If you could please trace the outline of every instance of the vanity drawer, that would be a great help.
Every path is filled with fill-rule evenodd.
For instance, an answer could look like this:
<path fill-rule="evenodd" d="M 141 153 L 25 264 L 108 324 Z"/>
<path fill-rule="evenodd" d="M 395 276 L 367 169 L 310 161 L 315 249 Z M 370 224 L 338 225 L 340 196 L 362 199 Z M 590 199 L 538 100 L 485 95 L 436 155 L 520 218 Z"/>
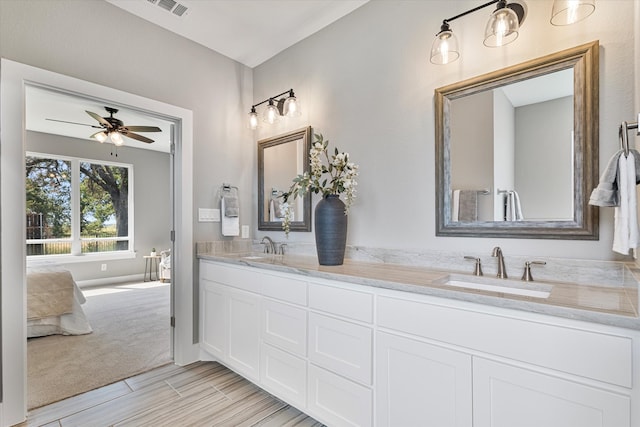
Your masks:
<path fill-rule="evenodd" d="M 554 323 L 561 323 L 560 319 L 550 318 L 548 323 L 498 314 L 494 314 L 381 296 L 378 300 L 377 318 L 379 326 L 450 344 L 467 348 L 519 361 L 629 388 L 632 388 L 632 342 L 630 338 L 604 332 L 581 329 Z"/>
<path fill-rule="evenodd" d="M 373 319 L 373 295 L 368 293 L 313 283 L 309 285 L 309 306 L 314 309 L 328 313 L 363 322 L 372 323 Z"/>
<path fill-rule="evenodd" d="M 301 308 L 278 302 L 267 298 L 263 298 L 262 305 L 262 337 L 264 341 L 301 356 L 306 356 L 307 328 L 307 313 L 306 309 Z"/>
<path fill-rule="evenodd" d="M 261 287 L 261 293 L 266 296 L 280 300 L 303 306 L 307 306 L 307 284 L 305 281 L 291 277 L 282 276 L 278 275 L 266 274 L 261 271 L 259 273 L 259 280 Z"/>
<path fill-rule="evenodd" d="M 234 266 L 222 265 L 201 259 L 200 266 L 200 278 L 233 287 L 253 292 L 259 292 L 259 283 L 256 279 L 260 276 L 257 272 Z"/>
<path fill-rule="evenodd" d="M 315 313 L 309 313 L 309 342 L 308 357 L 310 361 L 334 372 L 367 385 L 372 384 L 372 329 L 367 327 Z"/>

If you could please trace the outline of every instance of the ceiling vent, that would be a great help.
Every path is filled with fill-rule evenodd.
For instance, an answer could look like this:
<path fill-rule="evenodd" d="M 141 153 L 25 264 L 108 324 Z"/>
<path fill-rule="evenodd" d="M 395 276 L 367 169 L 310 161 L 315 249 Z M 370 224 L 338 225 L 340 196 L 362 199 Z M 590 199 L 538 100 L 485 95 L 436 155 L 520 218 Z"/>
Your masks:
<path fill-rule="evenodd" d="M 189 7 L 184 4 L 180 4 L 174 0 L 146 0 L 150 3 L 156 5 L 161 8 L 179 17 L 182 17 L 187 14 Z"/>

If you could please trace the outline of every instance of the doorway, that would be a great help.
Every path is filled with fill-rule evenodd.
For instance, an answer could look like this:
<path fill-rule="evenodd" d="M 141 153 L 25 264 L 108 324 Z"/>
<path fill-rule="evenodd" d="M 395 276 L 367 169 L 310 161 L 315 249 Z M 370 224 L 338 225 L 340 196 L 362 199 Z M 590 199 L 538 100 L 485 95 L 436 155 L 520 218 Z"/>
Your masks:
<path fill-rule="evenodd" d="M 2 231 L 0 251 L 1 274 L 2 382 L 2 404 L 0 411 L 5 425 L 17 424 L 25 418 L 26 338 L 25 290 L 26 279 L 24 233 L 25 228 L 24 205 L 24 158 L 25 146 L 23 125 L 25 100 L 24 89 L 26 84 L 36 84 L 101 100 L 108 100 L 121 105 L 134 106 L 144 112 L 156 114 L 172 121 L 176 145 L 175 156 L 173 215 L 174 226 L 172 278 L 173 293 L 172 312 L 176 322 L 172 337 L 174 359 L 177 364 L 185 364 L 197 360 L 197 346 L 193 344 L 193 312 L 192 305 L 193 279 L 192 268 L 194 256 L 192 229 L 192 177 L 190 173 L 182 174 L 182 170 L 189 171 L 192 160 L 192 113 L 187 110 L 147 98 L 7 60 L 3 58 L 0 63 L 2 90 L 0 94 L 0 162 L 1 227 Z"/>

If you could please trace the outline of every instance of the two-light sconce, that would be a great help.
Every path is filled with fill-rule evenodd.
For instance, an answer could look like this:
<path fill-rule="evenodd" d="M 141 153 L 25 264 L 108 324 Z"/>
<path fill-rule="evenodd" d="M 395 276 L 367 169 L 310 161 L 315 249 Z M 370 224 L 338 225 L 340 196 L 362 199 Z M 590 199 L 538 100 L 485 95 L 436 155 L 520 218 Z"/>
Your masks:
<path fill-rule="evenodd" d="M 251 109 L 248 115 L 249 122 L 248 124 L 250 129 L 254 130 L 258 127 L 259 119 L 256 107 L 268 102 L 267 106 L 263 113 L 263 121 L 269 124 L 273 124 L 277 122 L 281 116 L 290 117 L 296 117 L 301 115 L 300 104 L 295 95 L 293 89 L 290 89 L 274 96 L 268 98 L 251 106 Z M 284 95 L 288 96 L 277 99 Z"/>
<path fill-rule="evenodd" d="M 457 39 L 450 27 L 449 22 L 492 5 L 497 4 L 489 19 L 485 28 L 484 45 L 490 47 L 499 47 L 512 42 L 518 37 L 519 29 L 523 23 L 527 12 L 524 2 L 515 1 L 509 2 L 505 0 L 493 0 L 447 19 L 443 20 L 442 26 L 433 43 L 430 56 L 430 61 L 435 64 L 448 64 L 459 58 L 460 54 Z M 553 4 L 550 22 L 556 26 L 569 25 L 582 20 L 592 14 L 595 9 L 595 0 L 555 0 Z"/>

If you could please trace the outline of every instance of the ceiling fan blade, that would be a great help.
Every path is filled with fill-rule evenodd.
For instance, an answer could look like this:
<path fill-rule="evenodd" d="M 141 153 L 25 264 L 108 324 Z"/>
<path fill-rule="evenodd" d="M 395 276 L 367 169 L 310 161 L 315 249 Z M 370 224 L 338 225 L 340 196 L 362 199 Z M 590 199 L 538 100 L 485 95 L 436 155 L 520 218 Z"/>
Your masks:
<path fill-rule="evenodd" d="M 103 127 L 89 124 L 74 122 L 61 120 L 46 118 L 46 120 L 60 122 L 64 123 L 80 125 L 87 126 L 95 128 L 101 128 Z"/>
<path fill-rule="evenodd" d="M 142 142 L 148 143 L 152 143 L 155 141 L 144 136 L 134 133 L 126 131 L 122 131 L 121 133 L 126 136 L 130 138 L 135 139 Z"/>
<path fill-rule="evenodd" d="M 112 125 L 106 120 L 97 114 L 90 111 L 85 110 L 87 114 L 88 114 L 108 129 L 112 128 Z"/>
<path fill-rule="evenodd" d="M 143 132 L 162 132 L 162 131 L 159 127 L 151 126 L 125 126 L 125 127 L 128 131 Z"/>

